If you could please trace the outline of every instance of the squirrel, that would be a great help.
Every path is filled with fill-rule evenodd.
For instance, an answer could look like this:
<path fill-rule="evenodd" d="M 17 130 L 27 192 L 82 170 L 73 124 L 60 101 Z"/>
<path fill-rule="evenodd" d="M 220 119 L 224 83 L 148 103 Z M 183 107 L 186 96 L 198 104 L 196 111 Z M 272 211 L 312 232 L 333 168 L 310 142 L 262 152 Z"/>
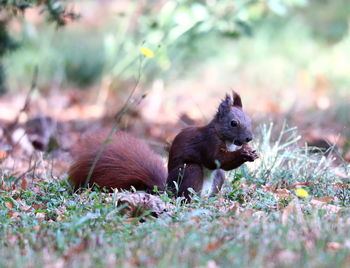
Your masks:
<path fill-rule="evenodd" d="M 222 100 L 214 117 L 210 123 L 201 127 L 189 127 L 182 130 L 175 138 L 170 148 L 167 171 L 161 157 L 152 151 L 145 143 L 125 132 L 118 132 L 106 145 L 92 172 L 89 182 L 89 187 L 95 184 L 100 187 L 112 190 L 116 188 L 128 190 L 132 188 L 152 193 L 156 186 L 159 191 L 169 190 L 177 196 L 183 196 L 190 200 L 190 188 L 197 192 L 213 194 L 219 192 L 225 180 L 225 172 L 237 168 L 246 162 L 251 162 L 258 158 L 257 152 L 247 145 L 252 139 L 251 121 L 248 115 L 243 111 L 241 97 L 234 91 L 232 96 L 228 95 Z M 101 134 L 86 137 L 78 146 L 75 162 L 70 166 L 68 173 L 70 182 L 75 190 L 84 185 L 101 146 L 107 137 Z"/>

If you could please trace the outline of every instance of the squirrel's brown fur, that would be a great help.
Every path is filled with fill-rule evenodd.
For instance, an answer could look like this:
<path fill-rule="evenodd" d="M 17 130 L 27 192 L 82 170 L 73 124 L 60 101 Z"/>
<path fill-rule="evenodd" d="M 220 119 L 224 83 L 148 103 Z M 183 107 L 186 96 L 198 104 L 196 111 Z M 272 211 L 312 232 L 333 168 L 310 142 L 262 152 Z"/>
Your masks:
<path fill-rule="evenodd" d="M 88 186 L 95 184 L 108 189 L 129 189 L 133 187 L 139 190 L 153 191 L 155 185 L 160 190 L 165 190 L 165 185 L 175 194 L 189 198 L 190 193 L 187 188 L 192 188 L 199 193 L 203 188 L 203 183 L 208 172 L 213 174 L 214 180 L 212 189 L 216 192 L 220 189 L 225 178 L 224 171 L 232 170 L 249 161 L 254 161 L 259 155 L 246 144 L 252 140 L 251 121 L 247 114 L 243 111 L 241 97 L 234 91 L 232 96 L 226 95 L 225 99 L 219 105 L 218 110 L 212 121 L 205 126 L 185 128 L 175 138 L 170 149 L 168 165 L 168 175 L 161 158 L 157 155 L 144 143 L 126 133 L 118 132 L 104 150 L 94 169 Z M 75 190 L 84 185 L 92 165 L 107 135 L 88 136 L 78 146 L 77 158 L 68 172 Z"/>
<path fill-rule="evenodd" d="M 94 169 L 89 182 L 90 186 L 96 184 L 107 189 L 125 189 L 129 190 L 132 186 L 137 190 L 141 190 L 152 191 L 155 185 L 159 189 L 163 189 L 167 172 L 160 156 L 156 154 L 143 142 L 124 132 L 117 132 L 108 143 L 97 163 Z M 68 172 L 72 184 L 75 190 L 84 185 L 89 173 L 91 167 L 103 143 L 108 136 L 102 133 L 93 136 L 91 135 L 85 137 L 76 147 L 73 154 L 76 156 L 76 160 L 71 166 Z"/>

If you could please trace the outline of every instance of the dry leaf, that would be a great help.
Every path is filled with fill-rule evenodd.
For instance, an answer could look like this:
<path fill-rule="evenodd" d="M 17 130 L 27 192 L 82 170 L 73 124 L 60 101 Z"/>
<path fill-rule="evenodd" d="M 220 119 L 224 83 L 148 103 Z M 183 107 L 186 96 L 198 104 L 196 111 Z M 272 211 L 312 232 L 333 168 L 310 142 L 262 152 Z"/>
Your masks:
<path fill-rule="evenodd" d="M 148 212 L 151 212 L 152 216 L 158 216 L 162 214 L 167 212 L 168 208 L 167 206 L 159 197 L 152 195 L 144 193 L 117 193 L 117 199 L 116 206 L 127 205 L 121 212 L 127 214 L 132 217 L 138 217 L 143 215 Z"/>
<path fill-rule="evenodd" d="M 11 202 L 7 201 L 6 203 L 5 201 L 5 206 L 10 209 L 13 209 L 14 208 L 14 204 Z"/>
<path fill-rule="evenodd" d="M 208 244 L 204 251 L 206 252 L 204 253 L 209 253 L 216 250 L 224 243 L 225 239 L 226 238 L 223 238 L 219 239 L 219 240 Z"/>
<path fill-rule="evenodd" d="M 328 212 L 326 213 L 333 214 L 339 212 L 342 208 L 335 205 L 328 204 L 324 202 L 313 199 L 309 203 L 310 205 L 318 209 L 324 209 Z"/>
<path fill-rule="evenodd" d="M 236 201 L 232 202 L 232 205 L 227 208 L 226 213 L 236 212 L 239 211 L 239 203 Z"/>
<path fill-rule="evenodd" d="M 13 244 L 17 243 L 18 239 L 18 237 L 14 235 L 10 235 L 8 236 L 7 237 L 7 241 L 8 241 L 10 245 L 15 245 Z"/>
<path fill-rule="evenodd" d="M 45 209 L 46 208 L 46 204 L 43 203 L 39 204 L 35 203 L 37 204 L 33 204 L 31 208 L 35 209 L 33 210 Z"/>
<path fill-rule="evenodd" d="M 37 225 L 33 227 L 34 232 L 35 231 L 39 231 L 41 229 L 41 225 Z"/>
<path fill-rule="evenodd" d="M 268 184 L 264 185 L 262 185 L 261 188 L 263 191 L 269 192 L 273 192 L 275 190 Z"/>
<path fill-rule="evenodd" d="M 195 221 L 193 222 L 200 223 L 202 221 L 199 217 L 191 217 L 190 220 Z"/>
<path fill-rule="evenodd" d="M 286 225 L 288 220 L 289 215 L 291 214 L 294 209 L 295 204 L 294 203 L 290 203 L 283 211 L 281 219 L 282 223 L 282 225 Z"/>
<path fill-rule="evenodd" d="M 240 219 L 244 220 L 247 219 L 251 218 L 252 216 L 256 211 L 256 210 L 248 208 L 246 209 L 244 209 L 239 213 Z"/>
<path fill-rule="evenodd" d="M 57 259 L 52 262 L 50 262 L 43 267 L 56 268 L 63 268 L 67 267 L 65 263 L 65 262 L 64 258 L 60 257 L 62 258 Z"/>
<path fill-rule="evenodd" d="M 9 211 L 8 212 L 9 217 L 10 215 L 10 219 L 14 219 L 20 217 L 20 213 L 12 210 L 11 210 Z"/>
<path fill-rule="evenodd" d="M 35 214 L 35 217 L 41 220 L 45 219 L 45 213 L 41 213 L 39 212 Z"/>
<path fill-rule="evenodd" d="M 309 182 L 297 182 L 295 183 L 294 183 L 292 187 L 295 188 L 299 187 L 300 186 L 308 186 L 308 187 L 313 185 Z"/>
<path fill-rule="evenodd" d="M 138 225 L 139 223 L 139 219 L 134 217 L 128 217 L 130 218 L 126 218 L 125 221 L 127 223 L 133 225 Z"/>
<path fill-rule="evenodd" d="M 251 194 L 256 191 L 257 187 L 258 187 L 257 184 L 251 184 L 244 182 L 243 182 L 240 187 L 243 189 L 245 189 L 248 194 Z"/>
<path fill-rule="evenodd" d="M 300 204 L 292 202 L 284 209 L 281 217 L 282 225 L 286 225 L 288 222 L 288 218 L 291 213 L 295 213 L 295 214 L 298 218 L 299 223 L 300 222 L 303 216 L 303 215 Z"/>
<path fill-rule="evenodd" d="M 258 219 L 262 219 L 261 218 L 267 215 L 267 213 L 263 211 L 257 211 L 255 212 L 254 212 L 252 216 Z"/>
<path fill-rule="evenodd" d="M 344 173 L 338 169 L 335 169 L 334 172 L 334 174 L 342 179 L 348 179 L 349 177 L 350 176 Z M 349 158 L 350 156 L 350 149 L 349 151 Z M 350 163 L 350 158 L 346 161 L 349 161 Z"/>
<path fill-rule="evenodd" d="M 22 202 L 18 203 L 20 204 L 19 207 L 21 210 L 22 211 L 24 212 L 28 212 L 32 211 L 32 207 L 31 206 L 26 204 L 27 203 Z"/>
<path fill-rule="evenodd" d="M 336 242 L 329 242 L 328 244 L 327 242 L 326 250 L 329 251 L 336 251 L 342 248 L 342 245 L 340 243 Z"/>
<path fill-rule="evenodd" d="M 0 150 L 0 161 L 6 158 L 8 154 L 6 151 L 2 150 Z"/>
<path fill-rule="evenodd" d="M 290 250 L 281 250 L 281 251 L 277 253 L 276 258 L 279 262 L 281 262 L 285 264 L 292 264 L 298 261 L 299 257 L 296 253 Z"/>
<path fill-rule="evenodd" d="M 274 195 L 275 193 L 277 197 L 279 199 L 288 199 L 290 196 L 291 192 L 287 189 L 275 189 L 277 190 L 273 191 Z"/>
<path fill-rule="evenodd" d="M 28 186 L 28 182 L 26 178 L 22 178 L 21 185 L 21 189 L 26 190 L 27 190 Z"/>
<path fill-rule="evenodd" d="M 348 150 L 344 157 L 344 159 L 348 162 L 350 162 L 350 150 Z"/>
<path fill-rule="evenodd" d="M 322 196 L 324 197 L 317 197 L 313 198 L 313 200 L 320 201 L 320 202 L 329 203 L 334 200 L 334 197 L 326 196 Z"/>
<path fill-rule="evenodd" d="M 346 189 L 345 190 L 349 188 L 350 188 L 350 184 L 343 183 L 339 182 L 335 182 L 337 183 L 332 184 L 333 187 L 340 190 Z"/>
<path fill-rule="evenodd" d="M 67 260 L 74 256 L 75 255 L 79 254 L 87 250 L 89 243 L 89 242 L 88 238 L 84 238 L 80 243 L 70 249 L 64 254 L 63 258 L 66 260 Z"/>
<path fill-rule="evenodd" d="M 10 191 L 10 188 L 6 186 L 5 181 L 4 183 L 3 179 L 0 185 L 0 190 L 9 191 Z"/>

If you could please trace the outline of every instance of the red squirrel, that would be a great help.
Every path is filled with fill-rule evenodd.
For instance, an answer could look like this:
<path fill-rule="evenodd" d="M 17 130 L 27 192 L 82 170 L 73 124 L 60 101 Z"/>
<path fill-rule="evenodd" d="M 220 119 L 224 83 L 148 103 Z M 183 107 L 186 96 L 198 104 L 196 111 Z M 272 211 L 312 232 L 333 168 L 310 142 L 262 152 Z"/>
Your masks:
<path fill-rule="evenodd" d="M 153 191 L 155 186 L 161 191 L 168 189 L 177 196 L 183 196 L 190 199 L 189 187 L 198 192 L 204 191 L 203 186 L 205 181 L 210 181 L 208 193 L 215 193 L 219 191 L 225 179 L 224 171 L 235 169 L 246 162 L 255 160 L 259 157 L 254 150 L 246 144 L 252 140 L 251 120 L 242 109 L 241 97 L 234 91 L 232 96 L 226 95 L 225 99 L 219 105 L 218 110 L 212 121 L 204 127 L 188 127 L 181 131 L 175 138 L 170 149 L 167 172 L 161 157 L 153 152 L 145 143 L 124 132 L 118 132 L 107 145 L 99 159 L 93 171 L 89 183 L 91 187 L 94 183 L 101 187 L 111 190 L 115 188 L 129 190 L 132 186 L 137 190 Z M 68 172 L 70 180 L 75 190 L 83 186 L 88 176 L 89 171 L 106 136 L 100 134 L 93 137 L 88 137 L 79 145 L 76 160 L 71 166 Z"/>

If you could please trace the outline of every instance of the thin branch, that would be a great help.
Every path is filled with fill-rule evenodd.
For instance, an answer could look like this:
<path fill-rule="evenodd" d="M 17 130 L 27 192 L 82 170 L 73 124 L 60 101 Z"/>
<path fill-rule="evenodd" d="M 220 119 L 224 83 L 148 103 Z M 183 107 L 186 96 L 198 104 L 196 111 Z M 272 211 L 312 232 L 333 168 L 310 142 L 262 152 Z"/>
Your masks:
<path fill-rule="evenodd" d="M 125 103 L 118 113 L 115 115 L 114 120 L 115 120 L 114 125 L 108 134 L 106 138 L 100 148 L 89 171 L 87 178 L 85 182 L 84 187 L 87 188 L 91 179 L 94 170 L 98 162 L 101 157 L 103 152 L 111 140 L 112 136 L 114 136 L 117 131 L 119 127 L 119 123 L 122 117 L 127 111 L 131 104 L 131 100 L 135 92 L 139 85 L 141 78 L 142 74 L 141 69 L 142 71 L 142 65 L 144 57 L 141 56 L 138 71 L 138 76 L 136 82 L 127 99 Z"/>
<path fill-rule="evenodd" d="M 18 113 L 14 121 L 10 124 L 9 124 L 7 128 L 5 128 L 6 135 L 8 142 L 12 144 L 11 135 L 12 132 L 15 127 L 17 126 L 20 119 L 21 114 L 26 112 L 30 109 L 29 108 L 31 101 L 31 97 L 34 91 L 37 87 L 38 73 L 38 66 L 35 66 L 32 78 L 31 85 L 29 91 L 26 96 L 25 101 L 23 106 Z"/>

